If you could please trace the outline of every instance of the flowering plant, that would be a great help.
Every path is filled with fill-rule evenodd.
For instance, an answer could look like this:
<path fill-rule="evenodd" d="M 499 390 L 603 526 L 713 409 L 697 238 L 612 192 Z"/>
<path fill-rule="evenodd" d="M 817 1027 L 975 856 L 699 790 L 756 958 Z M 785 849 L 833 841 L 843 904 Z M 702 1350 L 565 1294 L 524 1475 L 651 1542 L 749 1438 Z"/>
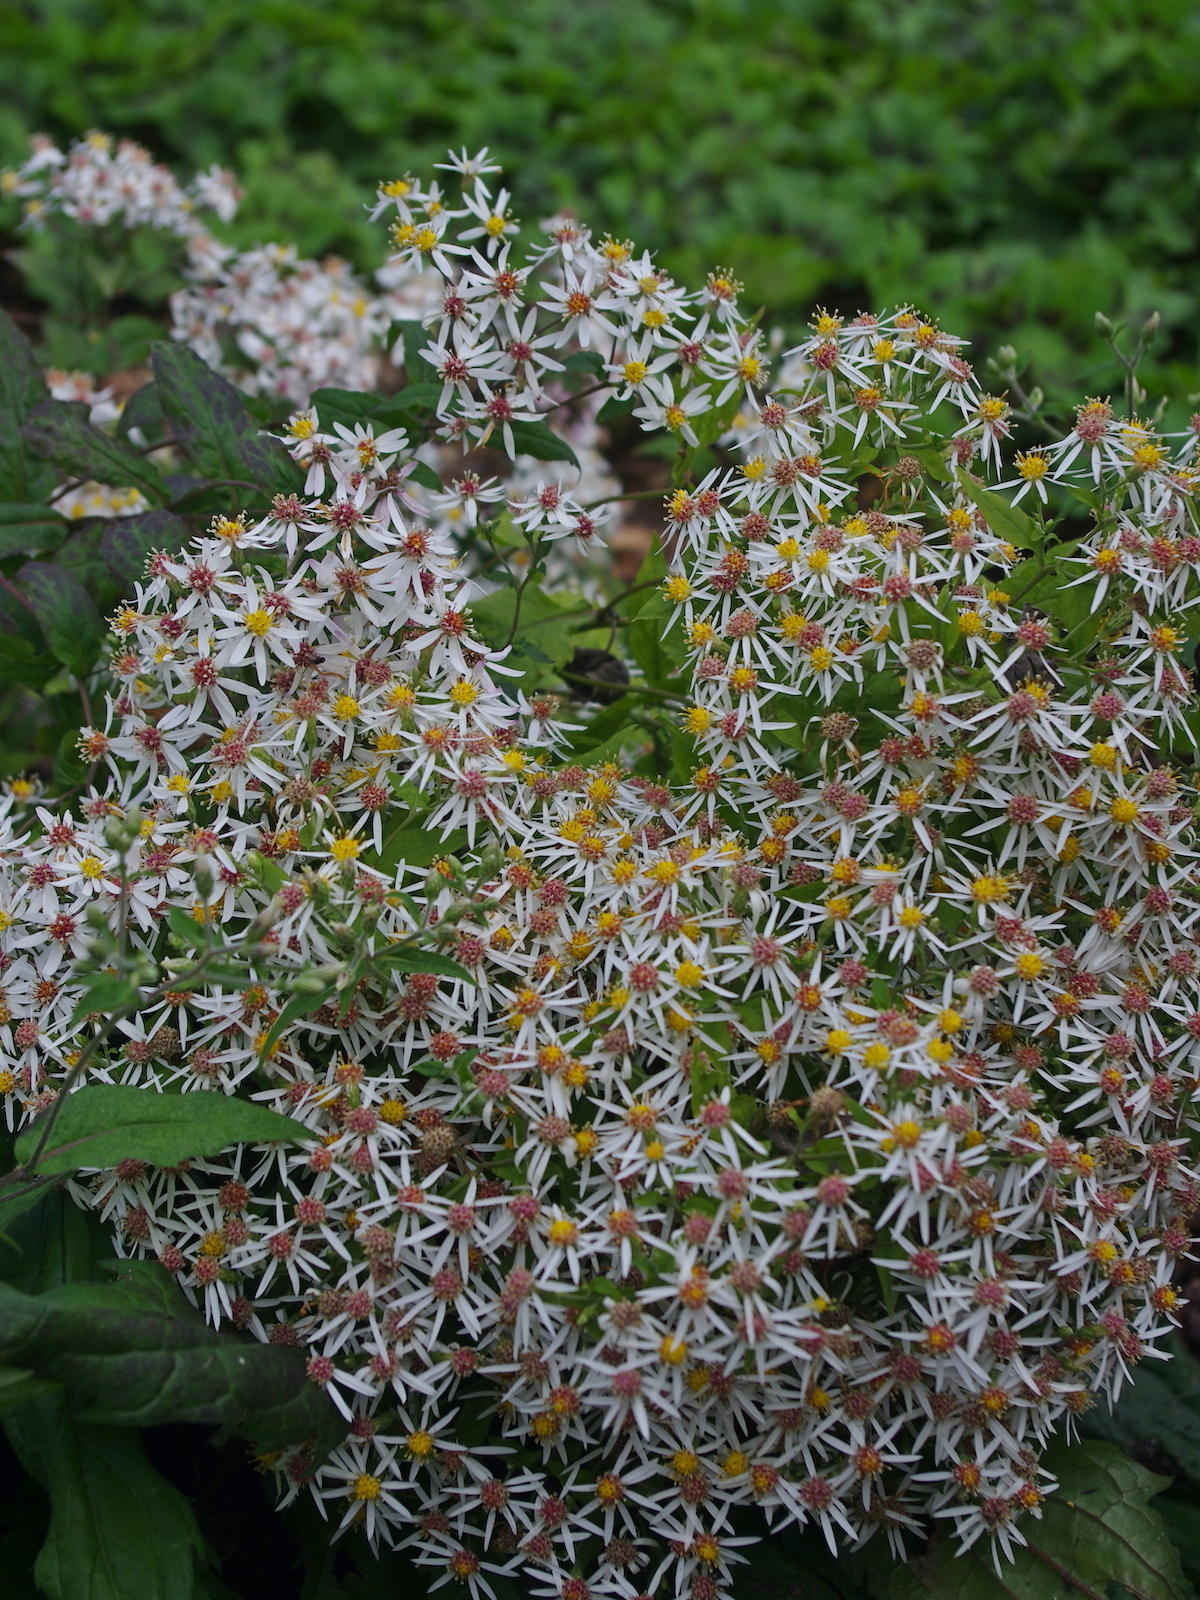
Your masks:
<path fill-rule="evenodd" d="M 2 846 L 3 1091 L 27 1207 L 68 1170 L 70 1198 L 104 1222 L 118 1257 L 173 1281 L 210 1326 L 295 1352 L 331 1416 L 268 1452 L 284 1500 L 313 1494 L 335 1535 L 354 1527 L 477 1596 L 518 1573 L 539 1597 L 722 1594 L 754 1536 L 743 1510 L 843 1549 L 871 1539 L 947 1575 L 956 1548 L 972 1570 L 1050 1561 L 1066 1536 L 1083 1582 L 1111 1550 L 1079 1551 L 1052 1443 L 1159 1345 L 1173 1318 L 1172 1274 L 1200 1196 L 1188 1157 L 1199 1036 L 1187 619 L 1196 599 L 1195 428 L 1175 440 L 1089 399 L 1065 438 L 1007 461 L 1009 405 L 981 391 L 959 341 L 910 309 L 848 321 L 820 312 L 800 346 L 780 357 L 721 271 L 689 293 L 629 245 L 557 216 L 527 253 L 485 156 L 448 162 L 461 195 L 407 178 L 381 187 L 376 213 L 391 217 L 395 277 L 436 272 L 442 286 L 395 397 L 319 388 L 275 439 L 256 433 L 231 388 L 180 345 L 156 347 L 143 492 L 160 505 L 109 530 L 115 562 L 139 556 L 106 660 L 58 656 L 105 709 L 83 728 L 75 788 L 53 800 L 13 783 Z M 628 418 L 674 449 L 664 533 L 634 582 L 615 589 L 595 556 L 615 494 L 582 494 L 570 430 Z M 61 465 L 103 429 L 40 402 L 20 437 Z M 1171 1555 L 1140 1544 L 1124 1581 L 1176 1594 Z M 1104 1461 L 1114 1518 L 1145 1495 L 1145 1479 Z M 67 638 L 60 593 L 34 573 L 50 646 Z M 226 1100 L 288 1121 L 199 1128 Z M 169 1148 L 138 1129 L 145 1104 L 184 1130 Z M 1091 517 L 1078 538 L 1057 507 L 1071 496 Z"/>
<path fill-rule="evenodd" d="M 53 358 L 61 365 L 83 364 L 96 373 L 136 364 L 161 329 L 146 313 L 167 302 L 172 336 L 185 341 L 211 364 L 265 403 L 303 404 L 313 388 L 332 382 L 367 390 L 375 384 L 385 334 L 393 321 L 422 314 L 429 285 L 418 279 L 397 293 L 385 268 L 374 290 L 339 259 L 303 260 L 292 245 L 269 244 L 239 251 L 214 233 L 207 220 L 227 225 L 236 213 L 242 196 L 230 173 L 214 165 L 183 186 L 138 143 L 94 132 L 63 151 L 45 136 L 35 136 L 25 162 L 0 174 L 0 195 L 21 202 L 24 246 L 15 256 L 28 285 L 51 308 L 42 331 Z M 146 311 L 129 315 L 134 302 Z"/>

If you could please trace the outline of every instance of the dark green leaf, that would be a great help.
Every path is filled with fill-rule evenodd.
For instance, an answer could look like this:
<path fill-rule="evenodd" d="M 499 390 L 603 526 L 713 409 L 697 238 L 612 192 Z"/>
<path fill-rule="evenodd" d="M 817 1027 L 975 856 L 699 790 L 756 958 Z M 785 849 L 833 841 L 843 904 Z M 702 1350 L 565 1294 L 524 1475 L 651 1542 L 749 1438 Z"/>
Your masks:
<path fill-rule="evenodd" d="M 1200 1579 L 1200 1506 L 1184 1503 L 1164 1495 L 1156 1504 L 1171 1542 L 1179 1552 L 1184 1576 L 1195 1586 Z"/>
<path fill-rule="evenodd" d="M 933 446 L 911 448 L 907 453 L 911 454 L 920 462 L 925 473 L 939 482 L 949 481 L 951 474 L 946 462 L 944 452 Z"/>
<path fill-rule="evenodd" d="M 123 597 L 101 555 L 101 541 L 108 522 L 102 518 L 83 518 L 74 523 L 72 531 L 53 556 L 53 565 L 67 571 L 82 584 L 102 615 L 106 615 L 114 609 Z"/>
<path fill-rule="evenodd" d="M 448 1064 L 432 1060 L 414 1064 L 412 1069 L 422 1076 L 438 1079 L 449 1079 L 453 1077 L 453 1072 Z"/>
<path fill-rule="evenodd" d="M 121 437 L 127 437 L 131 428 L 139 428 L 146 436 L 148 442 L 162 431 L 164 418 L 159 394 L 155 382 L 151 381 L 140 386 L 126 401 L 116 425 L 116 432 Z"/>
<path fill-rule="evenodd" d="M 743 397 L 740 392 L 730 396 L 722 405 L 715 407 L 693 419 L 692 425 L 700 448 L 713 444 L 728 430 L 744 403 Z"/>
<path fill-rule="evenodd" d="M 64 1396 L 52 1395 L 6 1414 L 5 1427 L 26 1470 L 49 1491 L 52 1511 L 48 1535 L 34 1569 L 37 1584 L 51 1600 L 186 1600 L 193 1594 L 193 1569 L 203 1547 L 190 1505 L 148 1462 L 137 1434 L 127 1429 L 83 1425 L 75 1419 Z"/>
<path fill-rule="evenodd" d="M 871 1555 L 881 1561 L 874 1540 L 865 1552 L 840 1551 L 835 1557 L 815 1530 L 779 1529 L 764 1540 L 761 1527 L 748 1522 L 736 1531 L 758 1535 L 761 1541 L 748 1550 L 749 1564 L 733 1568 L 732 1600 L 866 1600 L 869 1592 L 864 1569 L 871 1567 Z"/>
<path fill-rule="evenodd" d="M 19 591 L 26 599 L 55 657 L 77 677 L 85 677 L 97 660 L 107 628 L 91 596 L 76 576 L 56 564 L 28 562 L 18 571 L 16 582 Z"/>
<path fill-rule="evenodd" d="M 602 356 L 597 351 L 587 350 L 579 350 L 566 357 L 564 364 L 566 371 L 587 373 L 597 379 L 603 379 L 606 373 L 606 366 Z"/>
<path fill-rule="evenodd" d="M 215 1092 L 161 1094 L 153 1090 L 120 1085 L 90 1084 L 69 1095 L 61 1107 L 48 1144 L 34 1169 L 43 1175 L 69 1172 L 79 1167 L 109 1167 L 131 1157 L 159 1166 L 176 1166 L 187 1158 L 214 1156 L 232 1144 L 310 1139 L 306 1127 L 261 1105 Z M 29 1162 L 37 1145 L 43 1121 L 50 1114 L 44 1111 L 16 1142 L 16 1155 L 19 1162 Z"/>
<path fill-rule="evenodd" d="M 345 1426 L 325 1393 L 309 1383 L 302 1351 L 261 1344 L 248 1336 L 214 1330 L 188 1302 L 164 1269 L 154 1262 L 118 1262 L 115 1281 L 70 1283 L 35 1296 L 0 1283 L 0 1348 L 9 1364 L 29 1371 L 37 1379 L 69 1388 L 75 1413 L 81 1421 L 126 1427 L 186 1423 L 214 1425 L 251 1440 L 260 1449 L 280 1449 L 315 1436 L 326 1449 L 344 1436 Z"/>
<path fill-rule="evenodd" d="M 544 421 L 532 422 L 512 422 L 511 430 L 516 453 L 545 461 L 564 460 L 578 467 L 578 460 L 569 444 L 552 430 Z M 499 444 L 500 438 L 498 433 L 493 438 L 493 444 Z"/>
<path fill-rule="evenodd" d="M 329 387 L 323 387 L 312 392 L 309 403 L 316 410 L 319 428 L 323 432 L 332 432 L 335 422 L 351 428 L 358 423 L 368 424 L 376 417 L 384 402 L 384 397 L 377 394 Z"/>
<path fill-rule="evenodd" d="M 414 482 L 434 492 L 441 492 L 443 485 L 437 473 L 426 463 L 418 460 L 413 462 L 407 476 Z"/>
<path fill-rule="evenodd" d="M 0 1412 L 55 1391 L 57 1386 L 36 1376 L 33 1369 L 0 1365 Z"/>
<path fill-rule="evenodd" d="M 168 907 L 168 924 L 173 934 L 184 949 L 204 949 L 209 943 L 204 924 L 198 922 L 179 906 Z"/>
<path fill-rule="evenodd" d="M 466 841 L 465 831 L 459 830 L 443 841 L 437 832 L 405 823 L 385 836 L 377 867 L 381 872 L 393 873 L 401 863 L 420 868 L 430 867 L 434 861 L 456 853 Z"/>
<path fill-rule="evenodd" d="M 487 642 L 498 649 L 509 643 L 511 635 L 530 651 L 523 659 L 509 660 L 508 665 L 525 665 L 525 678 L 545 680 L 548 667 L 561 667 L 571 658 L 576 644 L 574 631 L 579 621 L 577 601 L 572 596 L 547 593 L 537 578 L 533 578 L 524 587 L 517 612 L 516 590 L 505 586 L 471 603 L 471 615 Z M 513 616 L 517 618 L 517 630 L 513 635 Z M 521 681 L 512 677 L 510 683 Z"/>
<path fill-rule="evenodd" d="M 1114 1408 L 1097 1407 L 1085 1415 L 1081 1427 L 1088 1436 L 1128 1446 L 1152 1439 L 1177 1462 L 1188 1478 L 1200 1488 L 1200 1367 L 1176 1334 L 1169 1347 L 1173 1359 L 1151 1367 L 1147 1363 L 1137 1369 L 1133 1382 L 1124 1386 L 1120 1401 Z"/>
<path fill-rule="evenodd" d="M 615 608 L 625 616 L 631 618 L 639 613 L 652 597 L 654 591 L 651 585 L 660 584 L 668 575 L 668 568 L 660 546 L 660 537 L 655 535 L 634 579 L 633 591 L 627 597 L 617 602 Z"/>
<path fill-rule="evenodd" d="M 631 714 L 640 702 L 635 692 L 623 695 L 612 704 L 596 714 L 585 726 L 571 736 L 569 743 L 573 761 L 581 753 L 606 740 L 628 723 Z"/>
<path fill-rule="evenodd" d="M 225 515 L 230 511 L 231 500 L 237 501 L 248 492 L 247 484 L 240 482 L 233 486 L 202 480 L 190 479 L 187 485 L 173 488 L 170 509 L 179 516 Z"/>
<path fill-rule="evenodd" d="M 505 549 L 527 549 L 530 542 L 524 530 L 515 524 L 506 504 L 497 516 L 489 525 L 486 536 L 493 546 Z"/>
<path fill-rule="evenodd" d="M 406 425 L 420 428 L 424 426 L 440 400 L 442 386 L 438 383 L 414 382 L 395 394 L 382 399 L 376 414 L 377 420 L 389 427 Z M 427 372 L 433 370 L 425 364 Z"/>
<path fill-rule="evenodd" d="M 114 579 L 128 592 L 132 592 L 134 584 L 143 578 L 147 559 L 161 550 L 173 555 L 182 549 L 188 538 L 188 531 L 181 519 L 169 511 L 160 509 L 112 521 L 102 535 L 101 546 L 102 557 Z"/>
<path fill-rule="evenodd" d="M 52 1180 L 32 1179 L 0 1191 L 0 1237 L 10 1249 L 15 1243 L 10 1228 L 23 1215 L 42 1203 L 52 1185 Z"/>
<path fill-rule="evenodd" d="M 0 505 L 0 559 L 15 554 L 39 554 L 57 549 L 69 532 L 70 523 L 51 506 L 14 502 Z"/>
<path fill-rule="evenodd" d="M 0 1203 L 0 1279 L 30 1293 L 39 1293 L 67 1282 L 93 1278 L 96 1258 L 109 1253 L 111 1245 L 97 1213 L 80 1209 L 64 1191 L 61 1180 L 36 1180 L 31 1205 L 24 1181 L 3 1192 L 13 1198 Z M 3 1159 L 4 1168 L 13 1166 L 12 1141 L 10 1136 L 0 1141 L 8 1146 Z"/>
<path fill-rule="evenodd" d="M 631 395 L 621 399 L 612 394 L 603 404 L 597 414 L 596 420 L 603 425 L 617 421 L 630 413 L 636 403 L 635 397 Z"/>
<path fill-rule="evenodd" d="M 67 790 L 85 782 L 90 765 L 80 753 L 78 727 L 64 729 L 55 752 L 52 774 L 52 785 L 55 793 L 61 797 Z"/>
<path fill-rule="evenodd" d="M 236 389 L 183 343 L 160 342 L 153 347 L 151 362 L 161 406 L 177 441 L 200 472 L 210 478 L 233 483 L 247 481 L 270 493 L 296 491 L 301 485 L 301 475 L 279 441 L 263 436 L 248 414 Z"/>
<path fill-rule="evenodd" d="M 645 728 L 632 724 L 625 724 L 613 734 L 597 744 L 578 751 L 574 757 L 582 766 L 589 767 L 609 761 L 618 760 L 623 752 L 631 747 L 646 746 L 650 738 Z"/>
<path fill-rule="evenodd" d="M 150 462 L 122 440 L 105 432 L 90 422 L 86 404 L 47 399 L 34 408 L 21 428 L 22 436 L 37 455 L 53 462 L 70 476 L 135 488 L 153 503 L 165 503 L 167 492 L 163 478 Z"/>
<path fill-rule="evenodd" d="M 436 374 L 436 368 L 420 353 L 429 343 L 429 335 L 419 321 L 405 321 L 402 325 L 402 333 L 405 375 L 410 386 L 429 385 Z M 396 352 L 394 347 L 393 360 Z"/>
<path fill-rule="evenodd" d="M 328 432 L 338 423 L 351 429 L 357 424 L 370 424 L 378 433 L 394 427 L 421 428 L 438 403 L 442 386 L 428 383 L 415 383 L 390 396 L 331 388 L 322 388 L 312 392 L 311 403 L 316 409 L 320 429 Z"/>
<path fill-rule="evenodd" d="M 998 1575 L 985 1540 L 960 1554 L 951 1540 L 937 1534 L 923 1553 L 877 1586 L 882 1600 L 1052 1600 L 1063 1600 L 1076 1591 L 1087 1600 L 1106 1600 L 1110 1584 L 1122 1584 L 1143 1600 L 1183 1600 L 1185 1589 L 1178 1557 L 1150 1500 L 1169 1481 L 1149 1473 L 1114 1446 L 1089 1442 L 1071 1445 L 1059 1441 L 1045 1457 L 1045 1466 L 1059 1477 L 1060 1488 L 1046 1499 L 1040 1520 L 1026 1517 L 1020 1527 L 1028 1543 Z"/>
<path fill-rule="evenodd" d="M 38 458 L 22 435 L 21 428 L 29 414 L 47 398 L 47 389 L 31 348 L 6 312 L 0 309 L 0 499 L 29 503 L 37 502 L 52 492 L 57 476 L 51 467 Z"/>

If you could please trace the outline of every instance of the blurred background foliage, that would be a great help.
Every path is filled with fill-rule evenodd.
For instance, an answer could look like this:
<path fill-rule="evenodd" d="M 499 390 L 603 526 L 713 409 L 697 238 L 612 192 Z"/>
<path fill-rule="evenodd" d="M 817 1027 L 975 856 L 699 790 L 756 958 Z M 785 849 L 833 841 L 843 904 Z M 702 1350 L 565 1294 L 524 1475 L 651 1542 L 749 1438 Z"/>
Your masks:
<path fill-rule="evenodd" d="M 1029 356 L 1031 380 L 1054 392 L 1106 392 L 1118 385 L 1111 354 L 1095 333 L 1094 312 L 1132 319 L 1159 310 L 1163 329 L 1140 376 L 1182 402 L 1200 385 L 1197 369 L 1200 10 L 1188 0 L 593 0 L 570 6 L 559 0 L 8 0 L 0 9 L 0 163 L 19 158 L 33 129 L 66 140 L 95 127 L 134 137 L 185 173 L 216 160 L 234 167 L 248 194 L 231 236 L 240 244 L 292 237 L 305 254 L 341 253 L 366 268 L 381 260 L 383 232 L 366 224 L 362 207 L 379 178 L 432 165 L 448 146 L 488 144 L 503 162 L 526 222 L 568 205 L 599 227 L 629 232 L 692 282 L 717 263 L 735 268 L 753 301 L 792 330 L 820 303 L 849 312 L 909 299 L 974 341 L 977 359 L 1010 343 Z"/>

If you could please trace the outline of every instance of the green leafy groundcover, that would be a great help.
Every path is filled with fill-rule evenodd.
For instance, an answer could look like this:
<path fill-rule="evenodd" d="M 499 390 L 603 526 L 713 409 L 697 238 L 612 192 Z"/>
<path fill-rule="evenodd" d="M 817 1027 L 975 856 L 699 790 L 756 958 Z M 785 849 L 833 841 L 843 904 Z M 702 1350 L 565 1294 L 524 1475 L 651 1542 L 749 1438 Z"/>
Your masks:
<path fill-rule="evenodd" d="M 539 216 L 564 203 L 660 252 L 675 275 L 695 277 L 720 261 L 746 279 L 748 296 L 797 322 L 822 300 L 848 313 L 901 298 L 938 308 L 946 322 L 989 351 L 1008 339 L 1037 350 L 1040 379 L 1080 379 L 1097 354 L 1091 313 L 1162 311 L 1168 336 L 1155 356 L 1178 393 L 1194 389 L 1196 309 L 1195 105 L 1200 94 L 1200 12 L 1186 0 L 1073 0 L 1041 6 L 967 5 L 951 0 L 591 0 L 577 8 L 544 0 L 187 0 L 27 0 L 0 8 L 0 160 L 18 160 L 30 130 L 69 139 L 97 126 L 132 135 L 188 172 L 217 159 L 235 167 L 248 195 L 234 230 L 240 243 L 293 237 L 308 256 L 333 249 L 373 265 L 379 245 L 360 208 L 380 178 L 440 161 L 447 145 L 491 145 Z"/>

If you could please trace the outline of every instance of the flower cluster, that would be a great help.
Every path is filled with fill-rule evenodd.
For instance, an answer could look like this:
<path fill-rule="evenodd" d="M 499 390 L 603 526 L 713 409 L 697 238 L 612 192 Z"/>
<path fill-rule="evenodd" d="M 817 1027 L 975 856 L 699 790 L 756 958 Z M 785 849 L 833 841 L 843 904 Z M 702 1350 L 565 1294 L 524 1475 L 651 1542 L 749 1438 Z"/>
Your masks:
<path fill-rule="evenodd" d="M 248 393 L 280 398 L 293 405 L 305 405 L 312 391 L 324 385 L 368 391 L 376 385 L 382 341 L 399 308 L 390 297 L 370 293 L 345 262 L 332 257 L 322 262 L 298 258 L 294 246 L 272 245 L 240 252 L 210 243 L 202 255 L 195 252 L 190 273 L 195 283 L 171 296 L 173 334 Z"/>
<path fill-rule="evenodd" d="M 58 213 L 86 227 L 101 227 L 113 221 L 127 228 L 146 227 L 175 234 L 188 242 L 207 236 L 196 210 L 209 209 L 222 221 L 231 220 L 241 196 L 230 174 L 216 165 L 195 177 L 188 189 L 182 188 L 168 168 L 153 162 L 145 148 L 126 138 L 115 145 L 109 135 L 97 132 L 74 142 L 65 154 L 46 135 L 33 136 L 30 154 L 21 167 L 5 172 L 0 180 L 0 193 L 23 199 L 27 226 L 39 228 Z"/>
<path fill-rule="evenodd" d="M 0 175 L 0 192 L 24 199 L 26 228 L 41 229 L 58 214 L 88 230 L 114 225 L 130 230 L 149 229 L 176 235 L 186 246 L 186 270 L 193 283 L 171 296 L 172 332 L 249 393 L 282 398 L 290 404 L 305 404 L 312 390 L 325 384 L 369 390 L 375 384 L 384 337 L 394 319 L 419 317 L 424 306 L 418 282 L 401 295 L 389 290 L 373 294 L 344 262 L 332 258 L 322 262 L 299 259 L 293 246 L 271 245 L 241 252 L 218 240 L 198 214 L 208 210 L 224 223 L 232 219 L 241 196 L 230 174 L 216 167 L 197 175 L 186 189 L 137 143 L 96 133 L 74 143 L 65 154 L 44 136 L 33 139 L 30 157 L 19 169 Z"/>
<path fill-rule="evenodd" d="M 108 720 L 82 737 L 101 782 L 74 805 L 9 801 L 0 878 L 3 1086 L 12 1118 L 45 1104 L 90 1035 L 74 1012 L 91 921 L 122 916 L 151 953 L 178 912 L 234 942 L 266 918 L 273 955 L 251 985 L 173 992 L 128 1022 L 92 1075 L 158 1090 L 250 1095 L 300 1119 L 313 1134 L 307 1148 L 246 1147 L 167 1171 L 129 1162 L 74 1185 L 128 1252 L 155 1256 L 211 1318 L 308 1351 L 309 1371 L 346 1416 L 346 1442 L 324 1461 L 301 1449 L 273 1461 L 286 1495 L 314 1492 L 336 1531 L 354 1523 L 477 1594 L 493 1573 L 522 1571 L 537 1596 L 719 1595 L 739 1557 L 738 1507 L 849 1542 L 937 1518 L 1007 1554 L 1047 1492 L 1043 1445 L 1125 1376 L 1172 1324 L 1172 1274 L 1200 1195 L 1184 1154 L 1200 1044 L 1193 800 L 1170 754 L 1189 740 L 1193 684 L 1181 658 L 1200 556 L 1193 500 L 1195 433 L 1174 443 L 1090 400 L 1061 444 L 1017 458 L 1015 485 L 1071 484 L 1095 509 L 1090 534 L 1064 546 L 1002 493 L 1008 407 L 980 390 L 959 342 L 910 310 L 846 321 L 822 313 L 779 375 L 725 273 L 691 295 L 633 250 L 564 217 L 519 261 L 506 197 L 485 188 L 486 162 L 460 160 L 462 205 L 409 180 L 386 186 L 399 264 L 444 278 L 426 355 L 443 385 L 436 426 L 444 442 L 521 454 L 522 430 L 572 413 L 552 385 L 571 370 L 687 445 L 723 437 L 743 458 L 685 482 L 667 501 L 666 572 L 634 619 L 679 670 L 630 689 L 627 719 L 592 739 L 557 676 L 472 619 L 497 564 L 472 581 L 435 513 L 452 500 L 485 537 L 503 510 L 539 562 L 561 540 L 590 541 L 596 508 L 558 477 L 421 489 L 417 438 L 296 415 L 287 436 L 308 483 L 255 524 L 229 516 L 180 554 L 157 556 L 115 624 Z M 421 928 L 457 963 L 403 971 L 386 954 Z M 140 840 L 121 866 L 109 823 L 140 806 Z M 307 983 L 319 1009 L 283 1012 Z"/>

